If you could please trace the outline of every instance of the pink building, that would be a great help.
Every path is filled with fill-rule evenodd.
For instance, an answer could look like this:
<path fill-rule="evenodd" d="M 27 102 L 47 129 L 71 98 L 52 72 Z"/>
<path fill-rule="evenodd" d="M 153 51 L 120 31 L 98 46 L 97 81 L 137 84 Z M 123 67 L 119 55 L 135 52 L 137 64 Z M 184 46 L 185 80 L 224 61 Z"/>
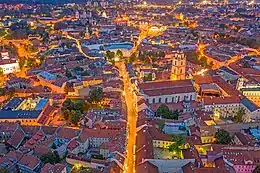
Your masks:
<path fill-rule="evenodd" d="M 235 169 L 236 173 L 252 173 L 255 168 L 260 162 L 260 148 L 258 147 L 226 147 L 224 148 L 223 149 L 223 156 L 224 160 L 227 164 L 231 166 Z"/>

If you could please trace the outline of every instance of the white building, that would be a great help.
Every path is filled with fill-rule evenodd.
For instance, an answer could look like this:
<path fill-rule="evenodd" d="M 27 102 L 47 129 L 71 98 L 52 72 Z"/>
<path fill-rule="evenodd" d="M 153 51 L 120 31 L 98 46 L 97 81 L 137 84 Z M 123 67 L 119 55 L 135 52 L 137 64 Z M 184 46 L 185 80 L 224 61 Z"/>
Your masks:
<path fill-rule="evenodd" d="M 1 53 L 0 60 L 0 67 L 3 71 L 4 74 L 7 74 L 16 72 L 20 70 L 19 65 L 17 58 L 10 58 L 8 51 L 7 52 L 4 48 Z"/>
<path fill-rule="evenodd" d="M 243 121 L 246 122 L 255 122 L 260 120 L 260 109 L 255 103 L 251 101 L 247 98 L 243 98 L 241 101 L 241 107 L 245 109 L 245 116 L 243 117 Z"/>
<path fill-rule="evenodd" d="M 149 104 L 156 103 L 176 103 L 184 100 L 189 101 L 196 100 L 197 96 L 197 94 L 193 85 L 193 82 L 190 80 L 182 80 L 172 81 L 166 80 L 168 81 L 159 81 L 149 82 L 143 83 L 139 85 L 139 92 L 142 94 Z"/>

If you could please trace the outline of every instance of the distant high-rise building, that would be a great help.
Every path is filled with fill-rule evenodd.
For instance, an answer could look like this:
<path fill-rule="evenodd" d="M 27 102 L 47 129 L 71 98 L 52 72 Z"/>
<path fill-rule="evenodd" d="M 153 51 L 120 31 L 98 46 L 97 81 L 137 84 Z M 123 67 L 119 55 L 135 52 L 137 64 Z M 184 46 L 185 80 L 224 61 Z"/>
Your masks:
<path fill-rule="evenodd" d="M 186 79 L 186 57 L 183 52 L 178 51 L 172 55 L 173 56 L 172 59 L 171 78 L 171 80 L 182 80 Z"/>

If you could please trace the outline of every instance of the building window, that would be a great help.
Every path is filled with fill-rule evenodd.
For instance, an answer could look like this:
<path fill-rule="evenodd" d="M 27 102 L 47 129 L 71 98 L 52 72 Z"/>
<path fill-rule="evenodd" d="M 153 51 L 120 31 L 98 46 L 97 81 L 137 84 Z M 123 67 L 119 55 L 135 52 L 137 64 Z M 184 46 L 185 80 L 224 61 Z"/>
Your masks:
<path fill-rule="evenodd" d="M 159 103 L 161 103 L 161 98 L 159 98 Z"/>
<path fill-rule="evenodd" d="M 155 99 L 154 97 L 152 102 L 155 103 Z"/>
<path fill-rule="evenodd" d="M 165 98 L 165 103 L 169 102 L 168 101 L 168 98 Z"/>

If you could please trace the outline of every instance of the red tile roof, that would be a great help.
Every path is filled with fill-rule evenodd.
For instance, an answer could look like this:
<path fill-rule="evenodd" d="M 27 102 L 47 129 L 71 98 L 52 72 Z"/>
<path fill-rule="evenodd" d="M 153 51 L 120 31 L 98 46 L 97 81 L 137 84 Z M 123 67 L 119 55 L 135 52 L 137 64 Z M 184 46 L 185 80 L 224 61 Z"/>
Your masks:
<path fill-rule="evenodd" d="M 58 129 L 57 132 L 57 136 L 58 138 L 71 139 L 77 136 L 79 132 L 79 130 L 70 128 L 68 128 L 62 127 Z"/>
<path fill-rule="evenodd" d="M 18 148 L 21 144 L 23 141 L 25 137 L 25 135 L 24 131 L 20 128 L 19 127 L 7 142 L 9 144 L 16 149 L 18 149 Z"/>
<path fill-rule="evenodd" d="M 178 80 L 174 81 L 170 80 L 165 80 L 167 81 L 159 81 L 149 82 L 141 83 L 139 86 L 140 89 L 143 90 L 159 89 L 164 88 L 172 88 L 173 86 L 176 87 L 183 86 L 181 87 L 186 86 L 193 86 L 192 81 L 190 80 Z"/>
<path fill-rule="evenodd" d="M 148 161 L 143 162 L 145 163 L 141 163 L 137 165 L 137 169 L 136 167 L 138 173 L 159 173 L 158 167 L 152 164 Z"/>
<path fill-rule="evenodd" d="M 240 104 L 240 98 L 237 96 L 232 96 L 230 97 L 205 97 L 203 100 L 204 104 L 207 105 L 223 104 Z"/>
<path fill-rule="evenodd" d="M 19 127 L 19 123 L 7 122 L 1 122 L 0 125 L 0 131 L 2 132 L 9 133 L 10 132 L 11 133 L 15 131 L 17 131 L 15 130 Z"/>
<path fill-rule="evenodd" d="M 41 169 L 41 173 L 62 173 L 63 170 L 66 169 L 66 165 L 58 163 L 59 164 L 52 165 L 48 163 Z"/>
<path fill-rule="evenodd" d="M 16 162 L 17 162 L 22 158 L 23 154 L 19 151 L 11 151 L 3 157 L 0 157 L 0 165 L 4 163 L 5 163 L 9 164 L 7 165 L 10 166 Z"/>
<path fill-rule="evenodd" d="M 137 165 L 142 162 L 143 159 L 152 159 L 154 158 L 153 151 L 153 144 L 151 136 L 148 131 L 148 128 L 150 127 L 143 127 L 142 129 L 137 132 L 136 141 L 136 163 Z"/>
<path fill-rule="evenodd" d="M 190 80 L 186 80 L 170 81 L 166 80 L 168 81 L 160 81 L 141 83 L 139 86 L 140 90 L 145 94 L 149 96 L 166 95 L 174 94 L 179 93 L 186 93 L 195 92 L 192 81 Z"/>
<path fill-rule="evenodd" d="M 20 165 L 24 165 L 24 166 L 28 167 L 33 170 L 34 169 L 36 168 L 38 164 L 40 164 L 41 161 L 38 158 L 31 155 L 24 155 L 20 161 L 18 162 Z"/>
<path fill-rule="evenodd" d="M 74 139 L 70 141 L 67 147 L 68 150 L 72 152 L 72 151 L 80 145 L 79 142 L 75 139 Z"/>
<path fill-rule="evenodd" d="M 85 128 L 85 130 L 84 128 L 80 134 L 80 137 L 79 137 L 81 141 L 85 141 L 89 138 L 91 137 L 100 138 L 109 138 L 113 139 L 116 135 L 118 135 L 120 131 L 116 130 L 110 130 L 94 129 L 89 129 Z"/>
<path fill-rule="evenodd" d="M 51 150 L 48 148 L 42 145 L 38 145 L 40 146 L 36 146 L 36 148 L 34 150 L 34 155 L 40 156 L 46 154 L 48 154 Z"/>

